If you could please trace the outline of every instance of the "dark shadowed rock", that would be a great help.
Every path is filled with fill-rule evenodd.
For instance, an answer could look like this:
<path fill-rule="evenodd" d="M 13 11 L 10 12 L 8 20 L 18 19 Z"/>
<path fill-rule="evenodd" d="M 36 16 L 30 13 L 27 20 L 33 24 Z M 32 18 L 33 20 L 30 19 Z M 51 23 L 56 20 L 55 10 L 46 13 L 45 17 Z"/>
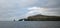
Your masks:
<path fill-rule="evenodd" d="M 60 21 L 60 16 L 50 16 L 42 15 L 38 14 L 40 15 L 30 16 L 29 15 L 28 20 L 31 21 Z"/>
<path fill-rule="evenodd" d="M 40 14 L 36 15 L 27 17 L 27 19 L 23 19 L 25 21 L 60 21 L 60 16 L 51 16 L 41 15 Z M 22 19 L 18 20 L 21 21 Z"/>

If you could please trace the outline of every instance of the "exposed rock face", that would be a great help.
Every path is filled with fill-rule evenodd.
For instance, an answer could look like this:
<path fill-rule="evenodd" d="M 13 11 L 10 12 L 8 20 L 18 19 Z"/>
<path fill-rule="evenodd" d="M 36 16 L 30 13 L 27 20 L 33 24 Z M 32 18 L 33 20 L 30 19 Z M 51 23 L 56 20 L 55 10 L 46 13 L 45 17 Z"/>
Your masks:
<path fill-rule="evenodd" d="M 40 15 L 37 15 L 33 16 L 29 16 L 27 20 L 30 21 L 60 21 L 60 16 L 50 16 Z"/>

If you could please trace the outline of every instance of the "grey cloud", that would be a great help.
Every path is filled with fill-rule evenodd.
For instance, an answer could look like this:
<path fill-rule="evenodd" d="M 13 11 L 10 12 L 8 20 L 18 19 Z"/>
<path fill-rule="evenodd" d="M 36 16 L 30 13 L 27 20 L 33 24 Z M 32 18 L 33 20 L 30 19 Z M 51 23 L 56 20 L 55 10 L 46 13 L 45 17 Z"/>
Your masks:
<path fill-rule="evenodd" d="M 33 0 L 31 3 L 31 0 L 25 0 L 27 1 L 21 0 L 0 0 L 0 21 L 3 20 L 7 20 L 5 21 L 15 19 L 12 17 L 16 17 L 16 19 L 20 17 L 21 15 L 22 17 L 23 12 L 21 12 L 20 7 L 24 7 L 30 4 L 34 4 L 36 0 Z"/>
<path fill-rule="evenodd" d="M 42 8 L 47 6 L 48 2 L 48 0 L 37 0 L 39 1 L 34 4 L 30 5 L 28 6 L 30 7 L 42 7 Z"/>
<path fill-rule="evenodd" d="M 46 7 L 51 8 L 59 8 L 60 6 L 60 0 L 48 0 L 48 3 Z"/>
<path fill-rule="evenodd" d="M 23 16 L 24 17 L 22 14 L 23 14 L 23 10 L 21 13 L 21 8 L 29 7 L 36 6 L 40 6 L 40 3 L 42 7 L 44 4 L 44 2 L 43 3 L 42 5 L 42 1 L 43 1 L 45 1 L 45 0 L 40 1 L 42 0 L 38 1 L 40 0 L 0 0 L 0 19 L 3 20 L 10 20 L 14 18 L 12 17 L 16 17 L 16 19 Z"/>
<path fill-rule="evenodd" d="M 48 0 L 48 2 L 47 6 L 44 7 L 50 8 L 50 10 L 46 12 L 54 12 L 53 16 L 55 13 L 55 15 L 60 16 L 60 0 Z"/>

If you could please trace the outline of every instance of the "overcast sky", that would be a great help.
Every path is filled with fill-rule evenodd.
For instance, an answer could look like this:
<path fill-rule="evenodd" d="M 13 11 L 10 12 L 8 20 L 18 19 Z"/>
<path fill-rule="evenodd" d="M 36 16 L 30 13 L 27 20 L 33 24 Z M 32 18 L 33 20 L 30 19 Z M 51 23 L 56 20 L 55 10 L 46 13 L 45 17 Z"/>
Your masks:
<path fill-rule="evenodd" d="M 29 16 L 39 14 L 39 13 L 43 15 L 53 16 L 51 15 L 56 16 L 60 16 L 60 0 L 0 0 L 0 21 L 12 21 L 13 19 L 17 19 L 15 20 L 19 19 Z"/>

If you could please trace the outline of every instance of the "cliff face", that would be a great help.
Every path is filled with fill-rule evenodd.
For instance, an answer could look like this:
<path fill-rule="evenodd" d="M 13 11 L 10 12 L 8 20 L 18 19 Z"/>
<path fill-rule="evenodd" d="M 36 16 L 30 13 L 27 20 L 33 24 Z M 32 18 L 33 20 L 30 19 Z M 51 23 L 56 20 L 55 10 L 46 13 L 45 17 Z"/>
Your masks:
<path fill-rule="evenodd" d="M 27 20 L 30 21 L 60 21 L 60 16 L 50 16 L 40 15 L 37 15 L 33 16 L 29 16 Z"/>

